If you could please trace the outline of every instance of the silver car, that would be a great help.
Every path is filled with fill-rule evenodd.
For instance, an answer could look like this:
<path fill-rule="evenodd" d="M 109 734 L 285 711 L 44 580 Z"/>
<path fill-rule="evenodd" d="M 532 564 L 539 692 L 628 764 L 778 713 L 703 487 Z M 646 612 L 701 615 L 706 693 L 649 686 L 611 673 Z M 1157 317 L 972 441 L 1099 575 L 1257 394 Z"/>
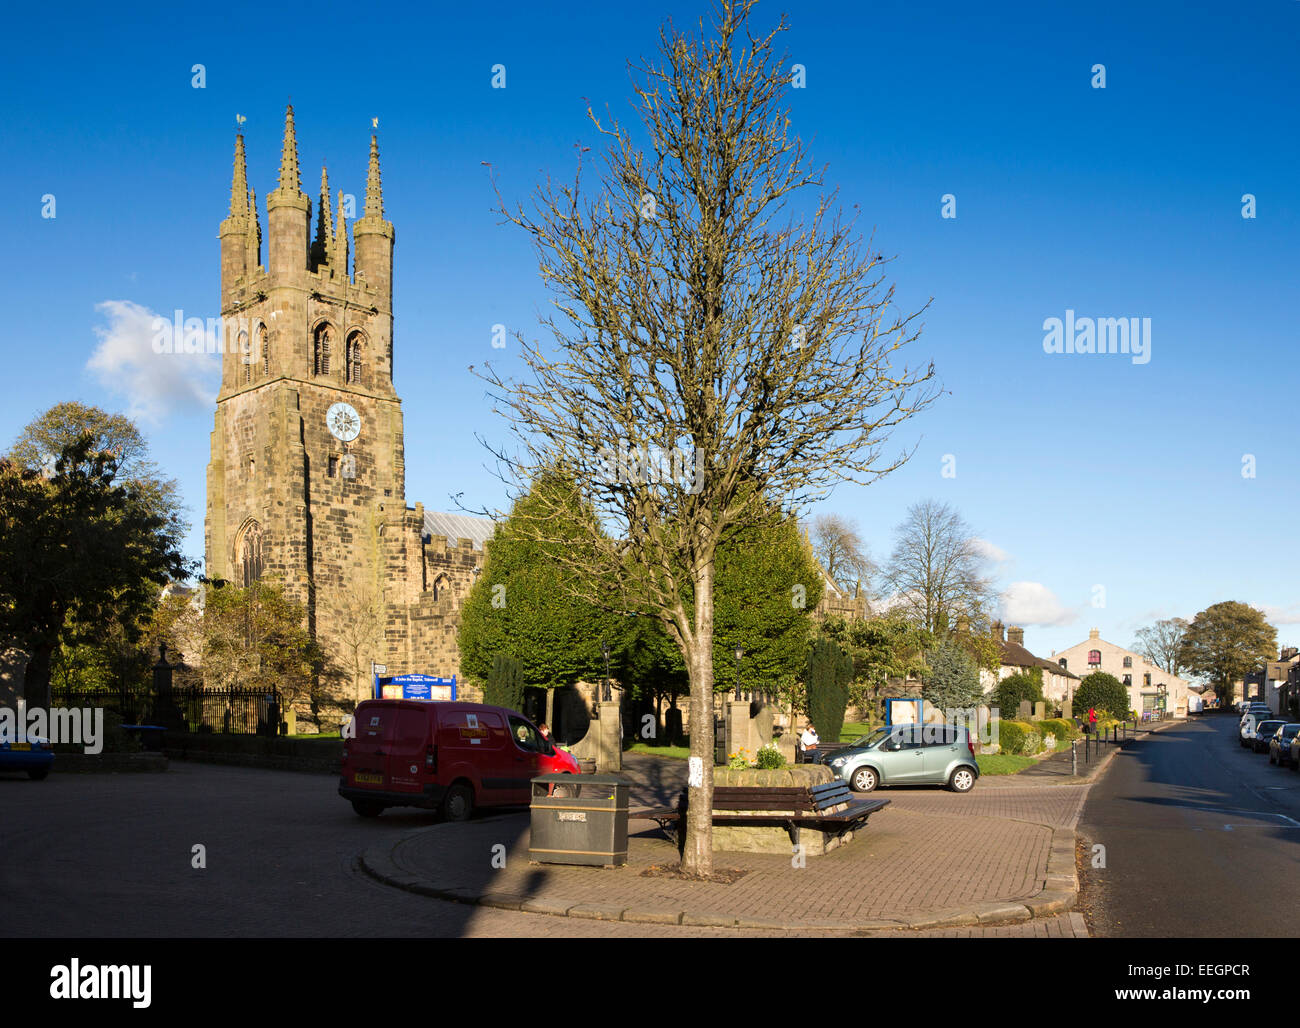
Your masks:
<path fill-rule="evenodd" d="M 857 792 L 871 792 L 880 785 L 946 785 L 955 792 L 964 793 L 972 788 L 980 773 L 967 728 L 944 724 L 910 725 L 882 726 L 849 747 L 823 755 L 819 760 Z"/>

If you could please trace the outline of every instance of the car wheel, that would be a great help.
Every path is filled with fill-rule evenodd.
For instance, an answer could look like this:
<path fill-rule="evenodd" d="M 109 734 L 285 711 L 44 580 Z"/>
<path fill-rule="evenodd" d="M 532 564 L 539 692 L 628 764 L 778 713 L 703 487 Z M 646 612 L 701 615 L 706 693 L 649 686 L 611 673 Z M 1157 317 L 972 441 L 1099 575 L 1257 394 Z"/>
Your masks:
<path fill-rule="evenodd" d="M 355 799 L 351 802 L 355 812 L 360 816 L 364 818 L 375 818 L 381 815 L 384 808 L 383 804 L 377 801 Z"/>
<path fill-rule="evenodd" d="M 958 793 L 964 793 L 971 790 L 975 782 L 975 773 L 968 767 L 963 766 L 956 769 L 952 774 L 949 780 L 948 785 L 951 790 Z"/>
<path fill-rule="evenodd" d="M 871 767 L 863 767 L 856 770 L 851 777 L 851 788 L 858 792 L 870 792 L 875 790 L 878 784 L 878 778 L 876 772 Z"/>
<path fill-rule="evenodd" d="M 452 785 L 444 799 L 442 807 L 444 818 L 449 821 L 462 822 L 468 820 L 474 809 L 474 798 L 472 788 L 462 784 Z"/>
<path fill-rule="evenodd" d="M 29 769 L 27 772 L 29 779 L 37 781 L 45 779 L 49 773 L 49 768 L 41 768 L 37 769 Z"/>

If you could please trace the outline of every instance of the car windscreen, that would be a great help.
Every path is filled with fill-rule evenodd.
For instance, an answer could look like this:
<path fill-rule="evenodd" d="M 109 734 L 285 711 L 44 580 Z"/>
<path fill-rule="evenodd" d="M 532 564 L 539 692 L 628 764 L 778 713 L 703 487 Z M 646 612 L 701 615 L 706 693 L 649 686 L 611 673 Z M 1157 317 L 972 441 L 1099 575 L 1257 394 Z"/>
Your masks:
<path fill-rule="evenodd" d="M 851 746 L 856 749 L 865 748 L 873 746 L 879 742 L 889 734 L 890 729 L 884 725 L 875 729 Z"/>

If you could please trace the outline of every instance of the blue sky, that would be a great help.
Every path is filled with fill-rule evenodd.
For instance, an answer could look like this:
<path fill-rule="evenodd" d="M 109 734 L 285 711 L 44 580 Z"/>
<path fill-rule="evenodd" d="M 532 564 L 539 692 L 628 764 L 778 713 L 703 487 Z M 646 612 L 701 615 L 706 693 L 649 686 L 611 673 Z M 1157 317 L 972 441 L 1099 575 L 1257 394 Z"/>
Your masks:
<path fill-rule="evenodd" d="M 1026 644 L 1042 655 L 1084 639 L 1090 626 L 1124 646 L 1142 623 L 1237 598 L 1267 609 L 1284 641 L 1300 642 L 1294 421 L 1300 225 L 1296 0 L 1243 3 L 798 4 L 785 47 L 807 70 L 807 88 L 791 92 L 792 123 L 886 254 L 902 308 L 933 300 L 914 356 L 934 359 L 948 395 L 894 437 L 917 451 L 909 466 L 869 488 L 840 488 L 820 508 L 853 517 L 880 559 L 908 505 L 924 497 L 950 501 L 997 551 L 1009 616 L 1027 625 Z M 485 160 L 496 168 L 504 195 L 522 200 L 541 174 L 570 175 L 575 142 L 594 143 L 583 98 L 627 115 L 628 60 L 652 53 L 664 18 L 692 25 L 707 5 L 516 4 L 372 7 L 319 3 L 306 10 L 258 5 L 28 8 L 9 14 L 12 48 L 0 70 L 4 104 L 1 222 L 5 326 L 0 447 L 48 405 L 71 398 L 137 413 L 159 463 L 179 480 L 193 516 L 190 552 L 199 557 L 214 380 L 197 367 L 134 367 L 121 350 L 132 310 L 216 316 L 219 281 L 217 227 L 227 210 L 236 112 L 245 116 L 250 180 L 262 202 L 275 183 L 285 100 L 294 101 L 305 190 L 314 192 L 323 159 L 334 187 L 362 196 L 371 117 L 379 117 L 386 209 L 396 228 L 396 364 L 406 421 L 408 502 L 445 510 L 460 491 L 470 506 L 504 501 L 473 433 L 505 438 L 468 364 L 513 357 L 489 346 L 495 322 L 532 333 L 546 301 L 527 240 L 495 218 Z M 1077 316 L 1151 318 L 1151 361 L 1139 366 L 1123 355 L 1045 355 L 1043 320 Z M 507 88 L 490 89 L 492 65 L 506 65 Z M 956 196 L 957 218 L 940 218 L 943 194 Z M 783 8 L 763 2 L 756 19 L 766 26 Z M 1106 65 L 1106 89 L 1092 89 L 1093 64 Z M 1244 193 L 1256 196 L 1257 218 L 1241 217 Z M 206 88 L 191 88 L 193 64 L 206 66 Z M 41 217 L 44 195 L 55 195 L 56 218 Z M 944 454 L 956 457 L 956 477 L 941 476 Z M 1256 477 L 1242 477 L 1245 454 L 1255 456 Z"/>

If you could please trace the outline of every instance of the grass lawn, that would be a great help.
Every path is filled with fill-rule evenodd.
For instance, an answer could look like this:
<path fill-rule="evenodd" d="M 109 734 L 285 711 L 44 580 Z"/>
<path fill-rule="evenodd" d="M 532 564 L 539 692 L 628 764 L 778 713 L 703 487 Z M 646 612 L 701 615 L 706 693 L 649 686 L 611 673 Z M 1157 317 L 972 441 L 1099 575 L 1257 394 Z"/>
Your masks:
<path fill-rule="evenodd" d="M 669 758 L 687 760 L 691 754 L 688 746 L 654 746 L 640 742 L 631 746 L 627 752 L 637 753 Z"/>
<path fill-rule="evenodd" d="M 846 723 L 842 726 L 839 743 L 853 743 L 873 731 L 876 726 L 868 723 Z"/>
<path fill-rule="evenodd" d="M 1001 775 L 1014 774 L 1037 762 L 1031 757 L 1007 754 L 979 754 L 976 758 L 981 774 L 990 775 Z"/>

